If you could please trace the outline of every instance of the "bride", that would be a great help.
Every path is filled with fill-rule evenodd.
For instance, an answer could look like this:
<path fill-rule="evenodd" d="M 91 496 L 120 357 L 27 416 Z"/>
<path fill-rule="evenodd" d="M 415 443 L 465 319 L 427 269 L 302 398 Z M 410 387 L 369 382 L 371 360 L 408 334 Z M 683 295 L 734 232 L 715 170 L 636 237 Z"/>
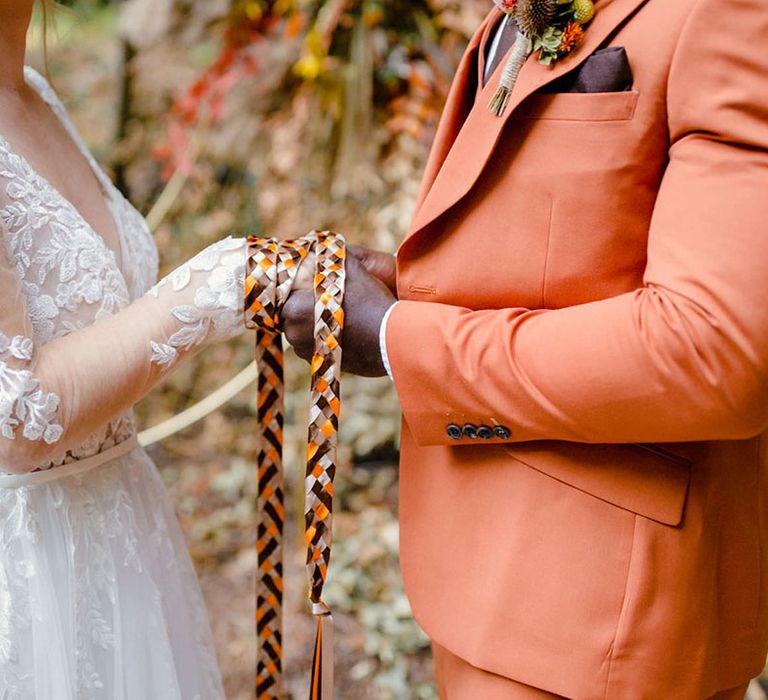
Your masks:
<path fill-rule="evenodd" d="M 98 168 L 47 81 L 24 64 L 26 36 L 35 0 L 0 0 L 0 537 L 0 699 L 15 700 L 123 699 L 128 700 L 216 700 L 224 697 L 205 609 L 188 553 L 156 468 L 136 440 L 131 406 L 167 376 L 184 357 L 212 343 L 229 339 L 244 331 L 242 307 L 246 241 L 230 237 L 211 246 L 156 285 L 157 252 L 145 222 Z M 305 274 L 299 286 L 312 284 Z"/>

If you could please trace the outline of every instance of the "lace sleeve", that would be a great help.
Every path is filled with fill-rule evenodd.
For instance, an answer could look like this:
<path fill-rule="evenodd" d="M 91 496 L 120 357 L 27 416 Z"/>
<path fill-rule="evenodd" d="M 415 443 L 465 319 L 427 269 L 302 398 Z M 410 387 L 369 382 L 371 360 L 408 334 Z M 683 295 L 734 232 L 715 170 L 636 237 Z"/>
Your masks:
<path fill-rule="evenodd" d="M 30 321 L 24 301 L 20 279 L 16 271 L 9 263 L 10 258 L 4 245 L 0 245 L 0 441 L 13 440 L 19 432 L 26 440 L 43 442 L 50 446 L 60 440 L 63 431 L 56 415 L 61 401 L 56 394 L 42 389 L 39 382 L 33 375 L 32 368 L 35 352 Z M 0 243 L 5 243 L 1 228 Z"/>
<path fill-rule="evenodd" d="M 64 429 L 57 422 L 57 411 L 60 399 L 56 394 L 44 392 L 28 367 L 32 360 L 34 347 L 32 340 L 23 336 L 8 337 L 0 331 L 0 435 L 13 441 L 19 428 L 26 440 L 42 440 L 48 444 L 55 444 L 60 438 Z M 8 365 L 11 360 L 21 361 L 22 368 L 14 368 Z"/>
<path fill-rule="evenodd" d="M 0 260 L 0 467 L 6 471 L 25 473 L 77 444 L 102 423 L 132 407 L 188 354 L 210 343 L 232 338 L 244 330 L 242 307 L 247 243 L 245 239 L 229 238 L 216 243 L 173 272 L 145 296 L 119 312 L 38 347 L 34 345 L 18 272 L 6 262 L 7 256 Z"/>
<path fill-rule="evenodd" d="M 242 329 L 243 323 L 242 310 L 245 273 L 245 239 L 228 238 L 211 246 L 177 269 L 148 293 L 156 298 L 174 299 L 171 315 L 180 324 L 164 342 L 154 338 L 150 343 L 152 363 L 167 369 L 177 361 L 179 352 L 186 352 L 208 341 L 228 339 L 238 334 Z"/>

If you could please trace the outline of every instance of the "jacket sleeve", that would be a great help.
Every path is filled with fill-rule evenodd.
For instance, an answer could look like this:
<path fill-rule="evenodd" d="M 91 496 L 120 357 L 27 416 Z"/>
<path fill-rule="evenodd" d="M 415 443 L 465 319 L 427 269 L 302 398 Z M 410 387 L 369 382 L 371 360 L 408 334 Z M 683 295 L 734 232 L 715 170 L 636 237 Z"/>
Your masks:
<path fill-rule="evenodd" d="M 37 347 L 32 338 L 30 315 L 36 310 L 26 308 L 22 279 L 6 255 L 0 255 L 0 470 L 21 474 L 39 467 L 82 441 L 99 426 L 129 408 L 166 376 L 184 357 L 213 342 L 233 337 L 244 331 L 243 296 L 247 247 L 246 239 L 229 238 L 213 244 L 171 274 L 145 296 L 114 315 Z"/>
<path fill-rule="evenodd" d="M 476 311 L 445 305 L 406 301 L 397 304 L 387 326 L 387 349 L 406 422 L 421 445 L 456 444 L 446 433 L 447 424 L 507 425 L 513 442 L 547 439 L 592 443 L 684 441 L 749 438 L 768 428 L 768 52 L 763 49 L 768 30 L 768 17 L 762 0 L 745 0 L 722 4 L 713 0 L 698 0 L 681 34 L 668 77 L 669 160 L 650 225 L 647 264 L 642 287 L 621 296 L 556 310 L 514 308 L 506 310 Z"/>

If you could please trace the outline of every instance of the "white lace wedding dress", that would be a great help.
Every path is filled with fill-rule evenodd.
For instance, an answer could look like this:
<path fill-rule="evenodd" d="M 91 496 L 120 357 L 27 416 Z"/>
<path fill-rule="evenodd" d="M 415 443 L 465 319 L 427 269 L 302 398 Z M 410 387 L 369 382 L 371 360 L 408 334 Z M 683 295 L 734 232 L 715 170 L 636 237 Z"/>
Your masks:
<path fill-rule="evenodd" d="M 82 144 L 58 99 L 42 76 L 27 68 L 26 79 L 53 110 L 90 163 L 102 187 L 119 235 L 115 250 L 89 226 L 76 209 L 0 137 L 0 519 L 0 699 L 6 700 L 217 700 L 224 697 L 206 613 L 195 574 L 169 500 L 153 463 L 136 441 L 131 406 L 159 381 L 186 355 L 211 342 L 232 337 L 243 330 L 241 303 L 246 242 L 229 238 L 209 248 L 150 291 L 157 278 L 157 253 L 144 220 L 117 192 Z"/>

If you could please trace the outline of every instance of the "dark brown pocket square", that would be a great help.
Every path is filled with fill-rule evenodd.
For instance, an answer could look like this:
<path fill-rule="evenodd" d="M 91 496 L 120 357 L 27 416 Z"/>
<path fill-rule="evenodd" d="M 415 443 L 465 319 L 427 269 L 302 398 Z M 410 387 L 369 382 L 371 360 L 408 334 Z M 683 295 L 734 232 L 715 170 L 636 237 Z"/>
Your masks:
<path fill-rule="evenodd" d="M 564 75 L 541 88 L 538 92 L 545 93 L 598 93 L 630 91 L 633 86 L 633 76 L 625 48 L 618 46 L 612 46 L 595 51 L 579 68 Z"/>

